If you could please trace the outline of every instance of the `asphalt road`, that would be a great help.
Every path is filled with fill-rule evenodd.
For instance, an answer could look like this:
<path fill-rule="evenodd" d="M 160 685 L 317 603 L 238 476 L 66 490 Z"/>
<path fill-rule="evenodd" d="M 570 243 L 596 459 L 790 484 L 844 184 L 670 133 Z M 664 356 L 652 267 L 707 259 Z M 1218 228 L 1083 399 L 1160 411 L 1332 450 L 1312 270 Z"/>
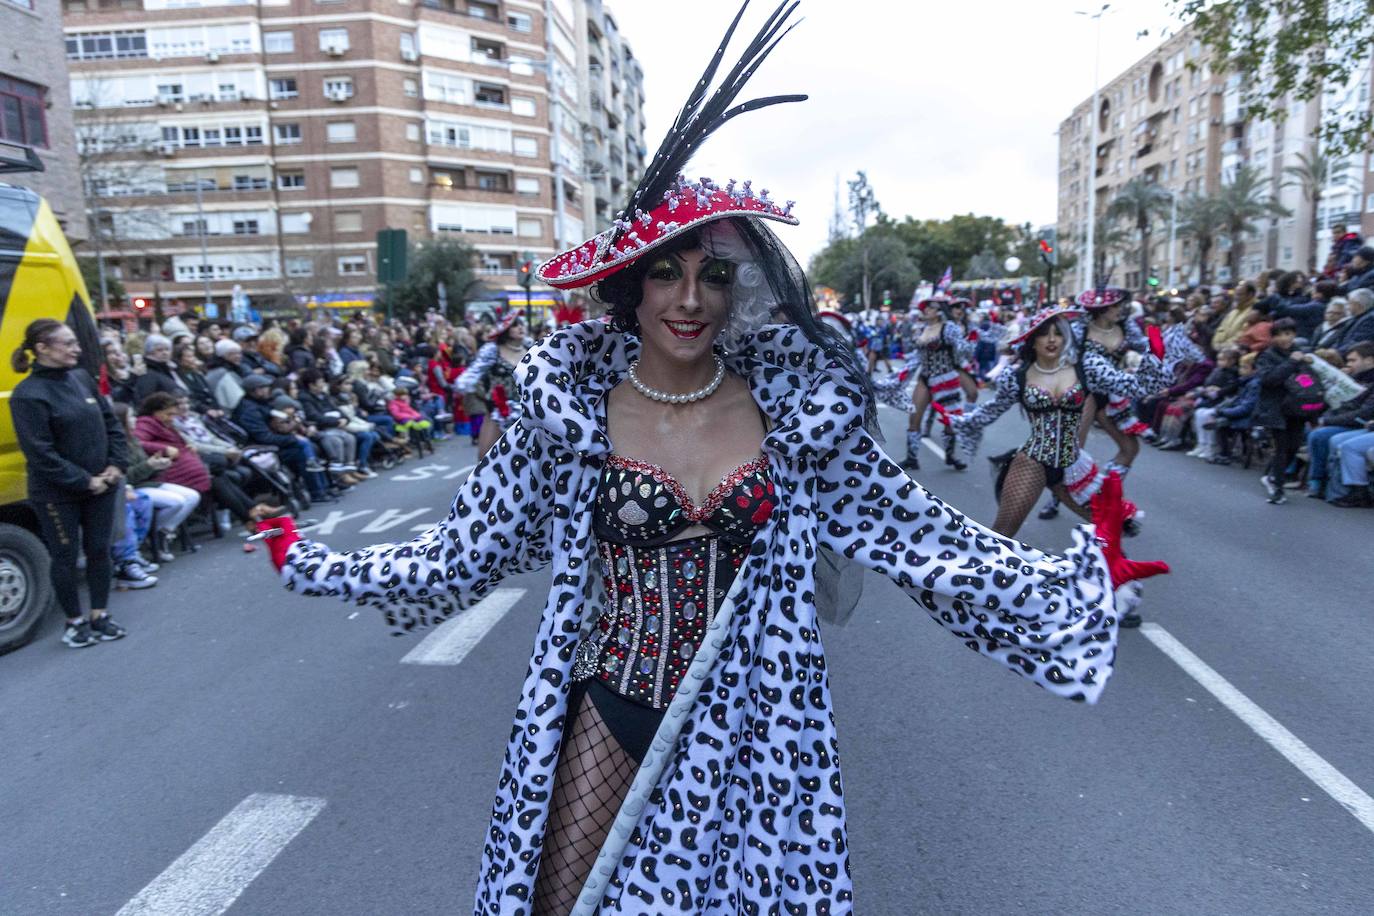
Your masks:
<path fill-rule="evenodd" d="M 844 765 L 858 914 L 1124 913 L 1139 914 L 1366 914 L 1374 911 L 1374 802 L 1374 731 L 1369 544 L 1374 512 L 1332 509 L 1301 498 L 1279 507 L 1266 505 L 1256 471 L 1222 468 L 1147 449 L 1126 485 L 1150 515 L 1131 555 L 1170 560 L 1174 575 L 1149 583 L 1144 611 L 1157 630 L 1124 633 L 1115 677 L 1096 708 L 1060 701 L 974 655 L 931 623 L 893 584 L 871 575 L 850 625 L 826 631 Z M 0 661 L 0 914 L 218 913 L 253 914 L 420 914 L 468 912 L 490 800 L 548 577 L 535 573 L 507 581 L 506 605 L 435 651 L 459 664 L 404 664 L 422 638 L 391 638 L 375 612 L 284 593 L 263 557 L 226 540 L 164 567 L 156 590 L 116 594 L 111 610 L 130 630 L 129 639 L 77 652 L 60 646 L 56 619 L 38 641 Z M 442 514 L 474 452 L 451 441 L 431 461 L 406 465 L 318 514 L 333 526 L 323 539 L 340 548 L 394 539 Z M 985 523 L 996 514 L 984 461 L 962 474 L 946 470 L 928 450 L 922 482 Z M 1070 520 L 1028 521 L 1021 537 L 1046 549 L 1067 543 Z M 987 453 L 1018 444 L 1024 426 L 1010 414 L 988 433 Z M 1182 646 L 1205 667 L 1187 671 L 1159 645 Z M 883 411 L 891 449 L 900 453 L 902 417 Z"/>

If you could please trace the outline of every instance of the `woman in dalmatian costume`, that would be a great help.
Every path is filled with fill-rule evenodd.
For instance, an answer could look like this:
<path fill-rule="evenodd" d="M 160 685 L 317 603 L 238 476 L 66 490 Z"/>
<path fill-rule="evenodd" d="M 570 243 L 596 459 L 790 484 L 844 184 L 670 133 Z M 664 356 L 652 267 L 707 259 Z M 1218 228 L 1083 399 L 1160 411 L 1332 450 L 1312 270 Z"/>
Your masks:
<path fill-rule="evenodd" d="M 288 589 L 375 606 L 401 634 L 443 621 L 482 597 L 507 575 L 549 566 L 553 577 L 497 786 L 474 907 L 476 915 L 847 913 L 854 911 L 836 733 L 816 609 L 822 549 L 893 578 L 934 621 L 973 649 L 1061 697 L 1095 702 L 1114 666 L 1117 625 L 1114 586 L 1164 571 L 1162 564 L 1133 564 L 1120 553 L 1120 490 L 1109 483 L 1097 505 L 1096 532 L 1084 526 L 1062 557 L 1041 553 L 974 523 L 908 478 L 873 439 L 873 398 L 854 350 L 816 322 L 802 271 L 766 224 L 797 220 L 748 184 L 687 181 L 677 174 L 701 140 L 734 111 L 728 104 L 784 27 L 792 7 L 780 7 L 713 95 L 707 97 L 725 41 L 615 227 L 540 266 L 540 278 L 559 289 L 590 286 L 608 308 L 609 322 L 587 321 L 552 334 L 521 361 L 518 418 L 464 482 L 445 520 L 411 541 L 343 553 L 298 537 L 288 518 L 265 523 L 269 547 Z M 790 324 L 766 324 L 779 308 Z"/>
<path fill-rule="evenodd" d="M 491 424 L 483 424 L 477 444 L 480 453 L 485 453 L 502 433 L 515 424 L 516 416 L 512 408 L 519 400 L 516 388 L 516 366 L 528 348 L 525 325 L 513 310 L 492 331 L 472 361 L 455 380 L 454 389 L 460 395 L 477 395 L 486 401 Z"/>

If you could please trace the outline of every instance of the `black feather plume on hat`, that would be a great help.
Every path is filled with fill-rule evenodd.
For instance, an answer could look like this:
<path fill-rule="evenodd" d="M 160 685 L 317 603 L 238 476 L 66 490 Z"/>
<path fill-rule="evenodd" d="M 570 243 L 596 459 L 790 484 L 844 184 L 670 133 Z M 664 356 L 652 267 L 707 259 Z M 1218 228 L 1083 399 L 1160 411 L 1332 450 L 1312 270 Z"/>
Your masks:
<path fill-rule="evenodd" d="M 788 21 L 800 4 L 800 0 L 784 0 L 766 21 L 713 93 L 706 96 L 721 64 L 728 46 L 749 4 L 749 0 L 745 0 L 731 23 L 702 76 L 684 105 L 631 196 L 620 218 L 632 219 L 637 210 L 648 211 L 662 202 L 666 192 L 675 188 L 677 179 L 691 158 L 708 137 L 728 121 L 741 114 L 777 104 L 804 101 L 808 96 L 798 94 L 763 97 L 730 107 L 747 82 L 780 41 L 797 23 Z M 623 230 L 617 229 L 615 236 L 616 241 Z"/>

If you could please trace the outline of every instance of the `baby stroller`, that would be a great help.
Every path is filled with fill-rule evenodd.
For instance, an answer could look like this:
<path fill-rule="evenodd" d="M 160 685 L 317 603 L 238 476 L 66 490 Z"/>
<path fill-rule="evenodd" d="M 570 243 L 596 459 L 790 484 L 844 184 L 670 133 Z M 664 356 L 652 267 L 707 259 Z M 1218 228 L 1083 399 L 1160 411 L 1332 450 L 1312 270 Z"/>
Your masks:
<path fill-rule="evenodd" d="M 227 418 L 206 416 L 203 421 L 211 432 L 236 444 L 243 453 L 242 466 L 249 472 L 249 482 L 245 488 L 251 495 L 262 496 L 288 509 L 291 514 L 300 516 L 311 504 L 307 488 L 282 465 L 275 447 L 249 443 L 247 432 Z"/>

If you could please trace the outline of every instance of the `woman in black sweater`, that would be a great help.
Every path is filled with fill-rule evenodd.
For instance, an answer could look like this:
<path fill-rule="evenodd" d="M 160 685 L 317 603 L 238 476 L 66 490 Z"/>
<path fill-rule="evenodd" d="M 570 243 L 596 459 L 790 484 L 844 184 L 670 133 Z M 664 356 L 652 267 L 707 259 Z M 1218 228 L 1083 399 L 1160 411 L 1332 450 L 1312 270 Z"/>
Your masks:
<path fill-rule="evenodd" d="M 67 621 L 63 643 L 78 648 L 124 637 L 126 630 L 111 619 L 106 610 L 112 572 L 111 543 L 115 510 L 123 492 L 123 478 L 127 464 L 125 435 L 89 373 L 77 366 L 82 352 L 72 329 L 53 319 L 37 319 L 26 327 L 23 343 L 12 355 L 12 366 L 17 373 L 32 372 L 16 386 L 11 397 L 11 411 L 16 434 L 27 463 L 28 495 L 51 555 L 51 581 Z M 89 616 L 83 615 L 77 586 L 79 546 L 87 557 L 86 578 L 92 602 Z"/>

